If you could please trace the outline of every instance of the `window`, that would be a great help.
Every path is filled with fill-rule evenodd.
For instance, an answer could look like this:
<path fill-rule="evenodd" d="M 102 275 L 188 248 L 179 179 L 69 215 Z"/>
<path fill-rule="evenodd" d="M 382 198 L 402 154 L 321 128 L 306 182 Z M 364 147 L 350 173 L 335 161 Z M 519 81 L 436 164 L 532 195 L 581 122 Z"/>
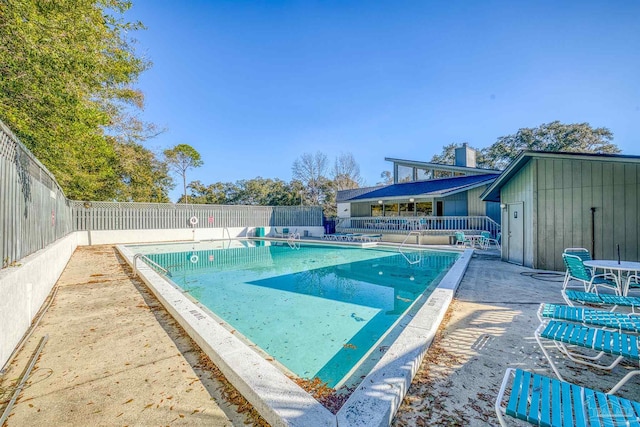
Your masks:
<path fill-rule="evenodd" d="M 415 203 L 403 203 L 399 204 L 400 216 L 414 216 L 415 207 Z"/>
<path fill-rule="evenodd" d="M 371 205 L 371 215 L 372 217 L 383 216 L 383 206 L 380 204 L 374 204 L 376 205 Z"/>
<path fill-rule="evenodd" d="M 399 204 L 396 203 L 392 204 L 385 204 L 384 207 L 384 216 L 398 216 L 398 205 Z"/>
<path fill-rule="evenodd" d="M 417 168 L 416 171 L 416 179 L 417 181 L 421 181 L 433 179 L 433 170 L 429 169 L 425 169 Z"/>
<path fill-rule="evenodd" d="M 398 175 L 397 177 L 397 181 L 398 183 L 409 182 L 413 181 L 413 168 L 401 165 L 398 165 L 397 170 Z"/>
<path fill-rule="evenodd" d="M 417 202 L 415 203 L 416 207 L 416 215 L 419 216 L 428 216 L 433 215 L 433 202 L 429 201 L 430 202 Z"/>

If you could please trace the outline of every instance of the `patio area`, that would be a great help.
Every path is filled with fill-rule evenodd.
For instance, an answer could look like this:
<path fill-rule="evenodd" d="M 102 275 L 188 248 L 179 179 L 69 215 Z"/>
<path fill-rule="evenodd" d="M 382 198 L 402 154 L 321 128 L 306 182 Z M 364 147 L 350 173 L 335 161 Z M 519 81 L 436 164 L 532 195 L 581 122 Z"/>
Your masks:
<path fill-rule="evenodd" d="M 49 335 L 40 357 L 7 421 L 7 426 L 112 424 L 133 425 L 265 425 L 263 421 L 226 382 L 219 372 L 130 270 L 111 246 L 78 247 L 57 284 L 53 301 L 29 339 L 0 381 L 0 408 L 4 409 L 19 378 L 41 338 Z M 536 312 L 540 302 L 563 303 L 560 293 L 562 274 L 533 270 L 500 261 L 496 251 L 476 251 L 445 319 L 393 422 L 397 426 L 446 425 L 484 426 L 497 424 L 493 406 L 506 367 L 518 367 L 551 376 L 552 371 L 538 347 L 533 334 L 538 323 Z M 568 381 L 604 390 L 611 387 L 630 367 L 626 364 L 616 367 L 612 373 L 584 367 L 559 358 L 558 365 Z M 640 401 L 639 379 L 635 377 L 618 394 L 625 397 Z"/>

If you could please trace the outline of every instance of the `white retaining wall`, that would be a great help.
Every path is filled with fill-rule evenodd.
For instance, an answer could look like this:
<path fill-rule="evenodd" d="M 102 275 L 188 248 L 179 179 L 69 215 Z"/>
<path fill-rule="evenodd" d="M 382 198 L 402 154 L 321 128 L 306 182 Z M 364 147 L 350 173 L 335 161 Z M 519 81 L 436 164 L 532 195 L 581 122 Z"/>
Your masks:
<path fill-rule="evenodd" d="M 18 344 L 25 333 L 64 269 L 68 261 L 78 245 L 76 233 L 72 233 L 49 246 L 28 256 L 20 261 L 17 265 L 0 270 L 0 367 L 4 366 L 14 349 Z"/>

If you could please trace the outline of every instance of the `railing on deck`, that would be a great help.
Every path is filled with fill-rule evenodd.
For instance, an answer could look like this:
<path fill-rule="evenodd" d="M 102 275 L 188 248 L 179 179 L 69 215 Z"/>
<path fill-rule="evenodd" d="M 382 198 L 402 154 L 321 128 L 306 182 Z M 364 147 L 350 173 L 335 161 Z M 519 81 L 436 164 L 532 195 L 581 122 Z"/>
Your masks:
<path fill-rule="evenodd" d="M 500 230 L 500 225 L 489 217 L 483 216 L 426 216 L 424 217 L 359 217 L 339 218 L 336 227 L 336 231 L 341 232 L 347 232 L 370 233 L 372 232 L 394 234 L 406 234 L 412 231 L 419 231 L 425 235 L 446 235 L 451 234 L 456 231 L 463 231 L 467 233 L 471 233 L 483 231 L 488 231 L 495 237 Z"/>

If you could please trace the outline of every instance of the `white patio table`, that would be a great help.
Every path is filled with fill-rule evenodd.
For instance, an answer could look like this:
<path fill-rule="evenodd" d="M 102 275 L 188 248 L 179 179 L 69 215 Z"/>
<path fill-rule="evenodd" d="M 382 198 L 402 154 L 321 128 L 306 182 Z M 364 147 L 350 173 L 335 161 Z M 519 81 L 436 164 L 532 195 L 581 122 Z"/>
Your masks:
<path fill-rule="evenodd" d="M 625 261 L 609 260 L 587 260 L 582 263 L 586 266 L 598 269 L 608 270 L 617 275 L 617 279 L 620 295 L 626 296 L 628 292 L 628 289 L 626 285 L 626 276 L 632 273 L 640 271 L 640 262 Z"/>
<path fill-rule="evenodd" d="M 465 234 L 465 238 L 469 239 L 471 243 L 472 247 L 477 247 L 482 249 L 481 240 L 482 242 L 482 235 L 480 234 Z"/>

